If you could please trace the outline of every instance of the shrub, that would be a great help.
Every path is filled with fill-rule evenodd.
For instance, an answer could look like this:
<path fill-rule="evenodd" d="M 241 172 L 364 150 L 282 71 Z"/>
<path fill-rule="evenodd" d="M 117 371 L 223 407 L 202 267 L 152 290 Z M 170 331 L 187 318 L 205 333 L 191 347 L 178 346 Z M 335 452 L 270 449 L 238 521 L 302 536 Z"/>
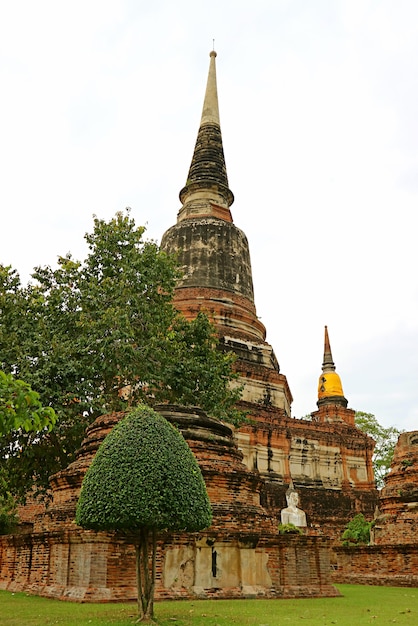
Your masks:
<path fill-rule="evenodd" d="M 279 534 L 283 535 L 286 534 L 300 534 L 300 535 L 304 534 L 302 528 L 298 527 L 291 523 L 283 524 L 280 523 L 278 527 Z"/>
<path fill-rule="evenodd" d="M 370 542 L 370 532 L 373 522 L 368 522 L 362 513 L 355 516 L 347 525 L 342 537 L 342 542 L 344 546 L 361 545 L 368 545 Z"/>

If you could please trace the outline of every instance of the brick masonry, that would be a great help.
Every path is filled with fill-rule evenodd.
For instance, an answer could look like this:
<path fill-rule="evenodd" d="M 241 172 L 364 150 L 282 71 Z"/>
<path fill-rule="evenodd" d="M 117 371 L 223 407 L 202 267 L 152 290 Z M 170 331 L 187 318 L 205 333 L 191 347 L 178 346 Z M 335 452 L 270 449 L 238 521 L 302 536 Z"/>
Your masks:
<path fill-rule="evenodd" d="M 159 408 L 165 417 L 178 425 L 197 458 L 206 482 L 213 509 L 213 525 L 203 533 L 160 535 L 156 593 L 156 598 L 203 597 L 301 597 L 334 596 L 338 594 L 331 582 L 329 541 L 321 536 L 278 536 L 277 518 L 261 505 L 260 498 L 264 483 L 258 472 L 248 470 L 228 426 L 209 418 L 202 411 L 163 406 Z M 50 507 L 35 516 L 32 532 L 0 537 L 0 588 L 27 592 L 74 601 L 113 601 L 135 599 L 135 554 L 132 537 L 109 533 L 98 533 L 81 529 L 74 522 L 75 509 L 83 477 L 100 443 L 122 414 L 118 413 L 100 417 L 88 430 L 78 457 L 68 468 L 55 475 L 50 482 L 54 500 Z"/>
<path fill-rule="evenodd" d="M 362 584 L 388 586 L 418 587 L 418 546 L 415 544 L 381 545 L 354 547 L 350 548 L 340 547 L 334 548 L 336 563 L 332 578 L 335 583 Z"/>
<path fill-rule="evenodd" d="M 371 534 L 374 545 L 361 547 L 346 548 L 342 547 L 335 549 L 336 563 L 333 580 L 337 582 L 400 586 L 418 586 L 418 546 L 417 542 L 418 524 L 418 430 L 400 434 L 395 450 L 390 472 L 386 478 L 384 487 L 381 492 L 379 506 L 375 515 L 375 524 Z"/>

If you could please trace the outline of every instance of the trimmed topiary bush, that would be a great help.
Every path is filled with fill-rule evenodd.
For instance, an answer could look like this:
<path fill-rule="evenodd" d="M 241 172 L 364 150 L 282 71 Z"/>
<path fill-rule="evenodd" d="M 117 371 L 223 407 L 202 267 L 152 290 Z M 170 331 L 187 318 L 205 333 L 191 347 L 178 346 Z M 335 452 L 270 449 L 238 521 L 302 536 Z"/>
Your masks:
<path fill-rule="evenodd" d="M 84 479 L 76 511 L 76 523 L 87 529 L 133 531 L 138 538 L 136 546 L 138 589 L 138 600 L 140 615 L 144 621 L 153 617 L 153 602 L 155 579 L 156 533 L 160 530 L 196 531 L 210 526 L 212 519 L 210 504 L 202 474 L 195 458 L 180 432 L 164 418 L 149 407 L 141 404 L 116 425 L 102 443 Z"/>

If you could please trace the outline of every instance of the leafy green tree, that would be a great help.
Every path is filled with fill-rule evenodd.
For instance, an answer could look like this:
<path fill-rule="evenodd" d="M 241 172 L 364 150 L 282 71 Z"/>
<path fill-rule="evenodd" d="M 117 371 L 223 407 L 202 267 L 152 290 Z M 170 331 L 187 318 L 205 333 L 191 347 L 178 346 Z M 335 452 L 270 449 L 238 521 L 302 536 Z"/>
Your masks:
<path fill-rule="evenodd" d="M 362 513 L 355 516 L 347 525 L 342 536 L 343 545 L 348 546 L 361 544 L 368 545 L 370 542 L 370 530 L 373 523 L 367 521 Z"/>
<path fill-rule="evenodd" d="M 219 419 L 238 425 L 245 419 L 244 413 L 234 407 L 241 397 L 242 387 L 237 383 L 238 375 L 233 373 L 231 368 L 236 358 L 232 352 L 228 352 L 221 355 L 218 349 L 218 339 L 215 328 L 206 315 L 201 311 L 195 319 L 189 322 L 182 316 L 177 317 L 167 337 L 169 347 L 167 351 L 164 371 L 161 378 L 161 391 L 156 394 L 161 400 L 188 406 L 194 406 L 198 405 L 211 415 Z M 234 380 L 236 385 L 230 386 Z"/>
<path fill-rule="evenodd" d="M 13 373 L 37 390 L 42 404 L 53 406 L 58 417 L 55 427 L 52 431 L 44 430 L 37 433 L 21 429 L 12 431 L 0 437 L 0 459 L 7 473 L 10 492 L 21 497 L 35 484 L 39 490 L 45 491 L 48 487 L 48 477 L 66 464 L 79 445 L 85 428 L 89 421 L 89 404 L 82 405 L 77 395 L 77 382 L 80 377 L 79 370 L 82 365 L 81 360 L 77 364 L 75 319 L 77 314 L 75 279 L 77 263 L 71 266 L 60 259 L 59 266 L 55 272 L 54 281 L 42 280 L 23 288 L 17 273 L 9 267 L 0 266 L 0 367 L 6 372 Z"/>
<path fill-rule="evenodd" d="M 203 478 L 194 455 L 178 430 L 150 407 L 140 405 L 119 422 L 101 444 L 84 479 L 77 507 L 76 522 L 86 529 L 126 531 L 134 534 L 137 564 L 138 604 L 140 616 L 143 621 L 152 620 L 155 582 L 156 542 L 157 532 L 161 530 L 197 531 L 210 526 L 212 520 L 210 503 Z"/>
<path fill-rule="evenodd" d="M 378 488 L 384 487 L 384 477 L 388 474 L 393 457 L 395 447 L 399 436 L 403 432 L 394 427 L 383 427 L 373 414 L 358 411 L 355 415 L 355 423 L 358 428 L 373 438 L 376 443 L 373 456 L 373 466 L 376 483 Z"/>
<path fill-rule="evenodd" d="M 231 368 L 233 357 L 216 349 L 217 339 L 214 328 L 202 313 L 196 321 L 188 322 L 175 310 L 172 300 L 178 272 L 174 259 L 163 253 L 155 242 L 144 240 L 144 228 L 136 226 L 128 212 L 118 213 L 108 222 L 95 218 L 93 232 L 85 236 L 89 251 L 84 262 L 75 261 L 69 254 L 59 258 L 57 268 L 36 268 L 28 285 L 23 287 L 16 272 L 9 267 L 0 267 L 0 369 L 17 375 L 38 391 L 42 404 L 53 406 L 59 418 L 53 431 L 43 431 L 35 437 L 33 433 L 20 430 L 0 438 L 0 457 L 7 466 L 10 490 L 20 495 L 34 482 L 38 489 L 47 489 L 49 476 L 70 463 L 79 447 L 87 425 L 101 414 L 114 410 L 123 410 L 145 399 L 147 403 L 167 401 L 200 406 L 213 416 L 233 421 L 239 416 L 233 407 L 240 393 L 228 385 L 234 378 Z"/>
<path fill-rule="evenodd" d="M 16 378 L 11 374 L 0 371 L 0 436 L 8 434 L 12 431 L 16 431 L 21 429 L 27 432 L 38 432 L 44 429 L 51 430 L 56 421 L 56 415 L 52 407 L 43 407 L 39 399 L 39 394 L 31 389 L 31 387 L 25 382 Z"/>
<path fill-rule="evenodd" d="M 29 385 L 23 381 L 17 379 L 12 375 L 0 371 L 0 437 L 4 437 L 16 432 L 22 431 L 26 433 L 38 434 L 43 430 L 50 432 L 56 421 L 56 415 L 52 407 L 43 407 L 39 399 L 39 394 L 31 389 Z M 0 534 L 10 532 L 17 523 L 17 516 L 16 501 L 8 487 L 6 468 L 0 465 Z"/>
<path fill-rule="evenodd" d="M 18 521 L 16 501 L 8 489 L 7 476 L 4 475 L 4 471 L 2 467 L 0 467 L 0 535 L 12 532 Z"/>

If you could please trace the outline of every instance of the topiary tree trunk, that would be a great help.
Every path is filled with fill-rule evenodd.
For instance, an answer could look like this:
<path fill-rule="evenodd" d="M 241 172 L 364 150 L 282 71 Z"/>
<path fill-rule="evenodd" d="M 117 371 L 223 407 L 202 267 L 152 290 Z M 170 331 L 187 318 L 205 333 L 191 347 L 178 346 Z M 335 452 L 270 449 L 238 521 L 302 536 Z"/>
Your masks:
<path fill-rule="evenodd" d="M 156 561 L 157 535 L 155 529 L 149 529 L 144 527 L 140 530 L 139 537 L 139 542 L 135 545 L 136 557 L 137 599 L 138 603 L 139 621 L 146 622 L 153 621 L 154 615 L 154 598 L 156 571 Z"/>

